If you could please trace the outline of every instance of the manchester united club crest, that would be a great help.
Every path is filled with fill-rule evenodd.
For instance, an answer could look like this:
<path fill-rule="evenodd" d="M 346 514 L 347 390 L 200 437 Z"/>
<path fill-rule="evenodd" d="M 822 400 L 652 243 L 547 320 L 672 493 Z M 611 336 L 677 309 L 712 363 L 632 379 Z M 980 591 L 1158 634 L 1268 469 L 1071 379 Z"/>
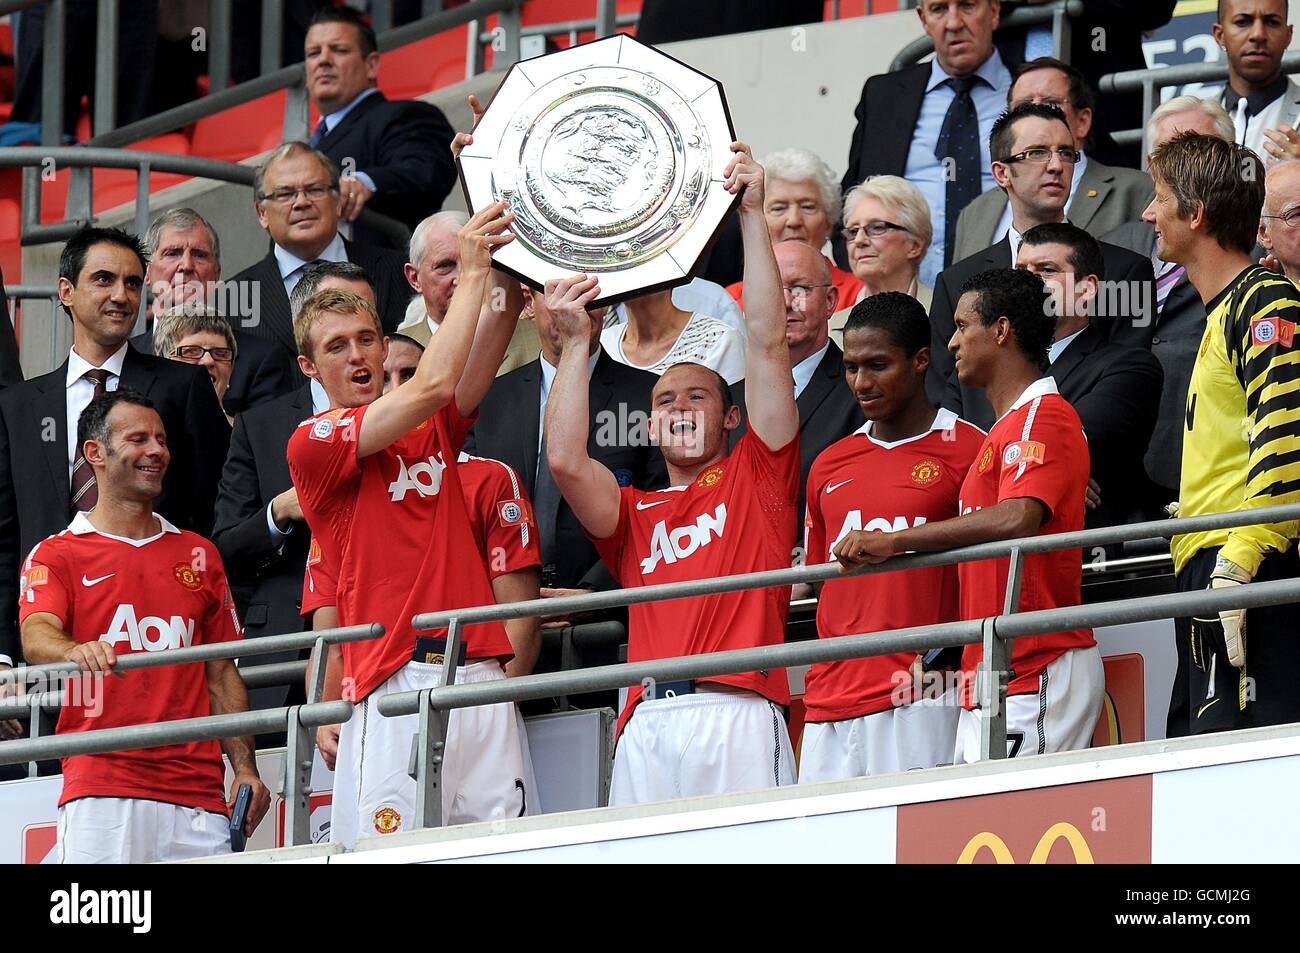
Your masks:
<path fill-rule="evenodd" d="M 195 591 L 201 588 L 202 584 L 201 574 L 189 564 L 184 562 L 175 564 L 174 571 L 174 576 L 179 583 L 186 588 Z"/>
<path fill-rule="evenodd" d="M 986 446 L 981 456 L 978 467 L 978 473 L 983 474 L 988 468 L 991 463 L 993 456 L 993 450 L 991 446 Z"/>
<path fill-rule="evenodd" d="M 707 469 L 700 474 L 696 482 L 699 487 L 706 488 L 714 486 L 721 480 L 725 470 L 725 465 L 719 464 Z"/>
<path fill-rule="evenodd" d="M 401 822 L 400 814 L 393 808 L 385 806 L 375 812 L 373 821 L 376 832 L 380 834 L 390 834 L 396 832 L 400 826 Z"/>
<path fill-rule="evenodd" d="M 916 464 L 911 471 L 911 478 L 914 484 L 921 486 L 928 486 L 940 479 L 942 472 L 940 464 L 932 460 L 925 460 Z"/>

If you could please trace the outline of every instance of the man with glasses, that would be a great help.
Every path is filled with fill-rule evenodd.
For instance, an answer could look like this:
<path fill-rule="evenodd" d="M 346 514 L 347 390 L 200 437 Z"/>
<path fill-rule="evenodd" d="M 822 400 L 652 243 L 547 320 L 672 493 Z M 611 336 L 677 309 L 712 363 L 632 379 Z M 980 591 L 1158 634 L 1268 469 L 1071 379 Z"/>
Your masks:
<path fill-rule="evenodd" d="M 1294 282 L 1300 280 L 1300 159 L 1287 159 L 1270 168 L 1265 177 L 1265 198 L 1259 229 L 1259 241 L 1276 261 L 1279 270 Z"/>
<path fill-rule="evenodd" d="M 1066 221 L 1065 209 L 1073 167 L 1079 158 L 1073 132 L 1064 113 L 1055 106 L 1030 102 L 1018 105 L 999 118 L 990 137 L 993 172 L 1012 209 L 1012 223 L 1006 237 L 990 247 L 963 260 L 941 273 L 936 284 L 930 314 L 933 335 L 931 375 L 938 375 L 930 382 L 944 393 L 943 405 L 958 412 L 964 418 L 986 430 L 995 420 L 990 403 L 980 389 L 962 384 L 954 372 L 954 360 L 942 345 L 951 338 L 955 327 L 953 316 L 960 288 L 974 275 L 990 269 L 1012 267 L 1016 261 L 1022 234 L 1036 225 Z M 1101 242 L 1108 288 L 1122 293 L 1102 296 L 1111 306 L 1094 311 L 1091 322 L 1106 340 L 1149 348 L 1153 325 L 1154 279 L 1151 260 L 1128 250 Z"/>
<path fill-rule="evenodd" d="M 341 206 L 339 169 L 326 155 L 301 142 L 288 142 L 272 152 L 257 171 L 254 182 L 255 211 L 262 226 L 271 237 L 271 248 L 262 260 L 235 276 L 234 281 L 258 282 L 255 313 L 239 316 L 239 324 L 255 335 L 274 341 L 296 354 L 289 295 L 308 267 L 322 261 L 356 263 L 365 269 L 375 284 L 378 311 L 386 333 L 394 331 L 400 322 L 410 293 L 403 271 L 404 257 L 400 252 L 345 240 L 338 232 Z"/>
<path fill-rule="evenodd" d="M 1020 67 L 1008 95 L 1008 108 L 1031 102 L 1055 106 L 1063 111 L 1081 155 L 1072 170 L 1066 207 L 1069 222 L 1097 236 L 1138 218 L 1153 194 L 1150 178 L 1138 170 L 1105 165 L 1084 151 L 1094 136 L 1094 95 L 1080 70 L 1051 57 L 1040 57 Z M 959 261 L 1001 239 L 1011 230 L 1012 212 L 1005 192 L 996 186 L 972 202 L 962 213 L 957 225 L 954 261 Z"/>

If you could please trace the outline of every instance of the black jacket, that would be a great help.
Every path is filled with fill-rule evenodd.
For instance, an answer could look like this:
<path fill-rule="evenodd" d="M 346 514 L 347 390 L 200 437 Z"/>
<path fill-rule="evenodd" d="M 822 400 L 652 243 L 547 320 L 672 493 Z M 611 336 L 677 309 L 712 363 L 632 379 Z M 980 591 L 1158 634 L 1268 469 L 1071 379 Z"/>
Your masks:
<path fill-rule="evenodd" d="M 0 275 L 0 389 L 22 382 L 23 377 L 19 360 L 19 350 L 4 288 L 2 272 Z"/>
<path fill-rule="evenodd" d="M 413 230 L 423 218 L 439 210 L 458 177 L 450 149 L 453 132 L 442 110 L 428 103 L 409 100 L 389 100 L 380 92 L 368 95 L 349 112 L 339 124 L 319 141 L 318 148 L 342 167 L 345 175 L 350 171 L 363 172 L 373 180 L 377 190 L 365 208 L 399 220 Z M 352 235 L 360 242 L 388 244 L 380 234 L 357 224 Z"/>
<path fill-rule="evenodd" d="M 57 370 L 0 391 L 0 654 L 18 655 L 17 609 L 19 565 L 32 548 L 43 539 L 66 528 L 71 520 L 65 362 Z M 142 393 L 155 403 L 167 433 L 171 459 L 161 493 L 154 502 L 154 510 L 178 526 L 209 537 L 218 481 L 230 438 L 230 428 L 219 407 L 208 374 L 198 367 L 139 353 L 128 346 L 118 386 Z"/>
<path fill-rule="evenodd" d="M 222 407 L 228 415 L 235 416 L 254 406 L 268 401 L 291 391 L 302 379 L 293 355 L 278 344 L 235 328 L 237 354 L 232 369 L 228 388 L 222 400 Z M 153 355 L 153 332 L 147 331 L 130 338 L 130 344 L 139 352 Z"/>
<path fill-rule="evenodd" d="M 635 421 L 648 414 L 655 375 L 615 362 L 602 348 L 592 374 L 589 395 L 589 455 L 613 471 L 620 482 L 646 490 L 667 486 L 666 465 L 658 448 L 647 443 L 644 426 L 636 427 Z M 482 402 L 479 417 L 465 444 L 466 452 L 506 462 L 519 473 L 530 499 L 535 496 L 539 441 L 541 433 L 540 404 L 541 370 L 539 358 L 498 378 Z M 552 579 L 545 583 L 560 588 L 589 587 L 604 589 L 615 586 L 575 515 L 563 500 L 556 516 L 556 563 Z M 641 442 L 634 443 L 627 438 L 633 430 Z"/>
<path fill-rule="evenodd" d="M 954 312 L 963 286 L 968 279 L 985 270 L 1012 267 L 1009 238 L 1005 238 L 988 249 L 955 263 L 938 275 L 930 311 L 932 341 L 931 365 L 926 384 L 931 399 L 957 412 L 967 421 L 987 431 L 993 422 L 993 411 L 981 389 L 965 387 L 958 382 L 954 369 L 954 358 L 947 348 L 955 329 Z M 1154 309 L 1154 275 L 1150 259 L 1106 242 L 1099 242 L 1103 255 L 1106 281 L 1134 292 L 1137 307 L 1121 316 L 1093 316 L 1092 323 L 1109 342 L 1149 349 L 1155 325 L 1149 312 Z"/>
<path fill-rule="evenodd" d="M 292 486 L 286 456 L 287 444 L 297 425 L 312 414 L 310 386 L 304 385 L 290 393 L 247 411 L 236 418 L 216 502 L 213 539 L 223 559 L 247 638 L 301 631 L 307 627 L 299 612 L 310 533 L 306 524 L 297 524 L 281 542 L 271 538 L 265 511 L 273 498 Z M 274 707 L 283 703 L 285 688 L 275 688 L 276 698 L 259 699 L 253 707 Z M 259 656 L 257 662 L 291 661 L 297 653 L 286 656 Z"/>
<path fill-rule="evenodd" d="M 256 282 L 258 313 L 236 316 L 231 322 L 245 332 L 278 344 L 294 356 L 299 352 L 293 335 L 292 314 L 272 245 L 263 259 L 234 276 L 232 280 Z M 413 294 L 404 274 L 405 254 L 381 247 L 344 241 L 348 260 L 364 268 L 375 285 L 378 311 L 385 333 L 392 333 L 402 321 L 406 306 Z M 301 384 L 304 378 L 299 374 L 294 384 Z"/>
<path fill-rule="evenodd" d="M 1081 331 L 1052 364 L 1048 372 L 1057 382 L 1058 390 L 1080 416 L 1088 442 L 1091 461 L 1090 474 L 1100 487 L 1101 506 L 1087 513 L 1086 527 L 1114 525 L 1132 520 L 1145 502 L 1146 488 L 1143 460 L 1154 429 L 1164 376 L 1158 359 L 1142 348 L 1106 342 L 1095 328 L 1090 326 Z"/>

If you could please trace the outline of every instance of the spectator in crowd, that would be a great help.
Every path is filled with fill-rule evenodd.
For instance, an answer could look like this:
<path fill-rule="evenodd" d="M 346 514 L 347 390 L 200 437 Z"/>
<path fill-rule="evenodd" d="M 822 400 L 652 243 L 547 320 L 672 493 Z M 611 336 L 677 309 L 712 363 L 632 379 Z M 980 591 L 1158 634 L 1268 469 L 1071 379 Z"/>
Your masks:
<path fill-rule="evenodd" d="M 0 273 L 0 390 L 22 382 L 23 378 L 18 344 L 9 308 L 8 297 L 4 290 L 3 275 Z"/>
<path fill-rule="evenodd" d="M 232 0 L 231 23 L 231 76 L 237 82 L 244 82 L 261 75 L 263 0 Z M 336 0 L 284 0 L 280 5 L 282 10 L 280 64 L 287 65 L 302 62 L 306 35 L 315 13 L 322 8 L 337 6 Z"/>
<path fill-rule="evenodd" d="M 395 330 L 401 320 L 409 291 L 403 272 L 404 258 L 399 252 L 344 239 L 338 230 L 340 204 L 338 166 L 324 154 L 301 142 L 288 142 L 274 150 L 261 164 L 254 179 L 255 212 L 272 240 L 266 257 L 235 276 L 234 281 L 257 282 L 257 312 L 240 316 L 242 325 L 254 334 L 297 352 L 293 334 L 289 295 L 308 267 L 321 261 L 356 263 L 366 270 L 376 287 L 378 309 L 385 332 Z"/>
<path fill-rule="evenodd" d="M 1050 296 L 1041 279 L 1022 270 L 994 269 L 971 277 L 962 288 L 951 342 L 963 384 L 986 388 L 997 417 L 960 489 L 962 516 L 887 533 L 865 529 L 848 532 L 831 551 L 845 567 L 881 562 L 898 553 L 946 550 L 996 540 L 1079 531 L 1083 528 L 1090 453 L 1079 417 L 1045 372 L 1053 331 Z M 1015 640 L 1005 709 L 1008 758 L 1083 748 L 1090 744 L 1102 702 L 1104 679 L 1101 657 L 1090 629 L 1082 629 Z M 1080 604 L 1082 568 L 1077 550 L 1031 555 L 1025 559 L 1018 611 L 1044 610 Z M 1004 611 L 1009 559 L 962 563 L 958 567 L 961 618 L 974 619 L 998 615 Z M 964 649 L 962 664 L 964 689 L 955 756 L 957 763 L 979 760 L 982 713 L 971 690 L 984 648 L 972 644 Z"/>
<path fill-rule="evenodd" d="M 1288 24 L 1288 0 L 1219 0 L 1217 18 L 1212 30 L 1215 41 L 1225 50 L 1229 69 L 1228 81 L 1219 99 L 1232 119 L 1234 130 L 1233 141 L 1251 148 L 1261 159 L 1300 158 L 1300 135 L 1295 128 L 1300 122 L 1300 85 L 1283 73 L 1282 60 L 1291 42 L 1292 26 Z"/>
<path fill-rule="evenodd" d="M 1259 240 L 1276 263 L 1276 268 L 1294 282 L 1300 279 L 1300 160 L 1287 159 L 1274 164 L 1266 173 L 1264 206 L 1259 229 Z"/>
<path fill-rule="evenodd" d="M 1145 498 L 1142 463 L 1156 420 L 1163 380 L 1161 363 L 1146 349 L 1105 341 L 1089 321 L 1099 296 L 1126 292 L 1105 282 L 1105 267 L 1099 243 L 1084 230 L 1067 222 L 1038 225 L 1025 232 L 1018 255 L 1018 266 L 1040 276 L 1052 294 L 1055 311 L 1055 330 L 1049 352 L 1049 372 L 1061 394 L 1079 414 L 1088 443 L 1093 487 L 1085 528 L 1113 525 L 1141 519 L 1140 510 Z"/>
<path fill-rule="evenodd" d="M 823 9 L 819 0 L 717 0 L 704 6 L 692 0 L 647 0 L 642 5 L 636 36 L 644 43 L 655 45 L 664 43 L 744 32 L 777 28 L 822 21 Z"/>
<path fill-rule="evenodd" d="M 19 607 L 24 654 L 31 664 L 75 662 L 82 673 L 82 692 L 62 707 L 56 732 L 65 734 L 247 711 L 246 690 L 232 658 L 132 671 L 126 679 L 110 678 L 121 658 L 137 653 L 238 641 L 241 636 L 220 557 L 208 539 L 178 528 L 152 509 L 170 464 L 163 419 L 148 398 L 124 388 L 96 396 L 78 418 L 78 439 L 83 457 L 94 469 L 98 500 L 90 510 L 77 513 L 68 529 L 37 544 L 24 562 Z M 241 785 L 251 785 L 253 795 L 243 833 L 251 833 L 269 808 L 270 794 L 258 774 L 251 737 L 229 738 L 63 758 L 57 853 L 59 863 L 139 863 L 229 853 L 231 833 L 228 816 Z M 223 796 L 223 748 L 234 772 L 228 799 Z"/>
<path fill-rule="evenodd" d="M 234 334 L 228 322 L 218 313 L 207 308 L 182 306 L 165 314 L 156 322 L 154 332 L 154 349 L 159 355 L 203 367 L 212 382 L 218 401 L 222 400 L 230 384 L 232 365 L 237 356 L 237 346 Z M 227 414 L 227 421 L 233 424 L 233 415 Z"/>
<path fill-rule="evenodd" d="M 376 86 L 381 61 L 374 30 L 354 10 L 345 6 L 324 7 L 313 16 L 305 44 L 306 89 L 321 116 L 310 144 L 345 170 L 340 182 L 341 220 L 351 224 L 365 207 L 403 222 L 411 229 L 439 208 L 456 181 L 456 169 L 449 148 L 453 133 L 442 111 L 431 104 L 411 100 L 389 101 Z M 356 240 L 385 245 L 383 236 L 358 224 L 352 233 Z"/>
<path fill-rule="evenodd" d="M 804 510 L 804 490 L 813 461 L 827 447 L 861 427 L 861 410 L 845 378 L 842 350 L 829 336 L 829 320 L 838 302 L 838 290 L 830 283 L 829 264 L 825 257 L 801 240 L 786 240 L 773 246 L 784 295 L 786 336 L 794 381 L 794 392 L 799 416 L 800 484 L 796 511 L 802 520 Z M 803 539 L 798 539 L 794 564 L 802 564 Z M 742 421 L 739 431 L 743 436 L 749 421 Z"/>
<path fill-rule="evenodd" d="M 432 214 L 418 224 L 412 234 L 409 247 L 409 259 L 404 268 L 406 280 L 417 297 L 412 300 L 407 319 L 403 326 L 404 333 L 425 348 L 444 318 L 459 278 L 459 256 L 458 233 L 468 220 L 468 214 L 457 209 Z M 411 311 L 418 311 L 418 319 L 411 320 Z"/>
<path fill-rule="evenodd" d="M 329 411 L 329 399 L 317 380 L 309 380 L 292 392 L 247 411 L 236 418 L 216 500 L 213 540 L 225 561 L 247 639 L 298 631 L 311 627 L 301 614 L 303 578 L 311 539 L 289 471 L 285 453 L 291 436 L 304 419 Z M 327 262 L 309 268 L 294 290 L 293 303 L 295 315 L 312 292 L 324 289 L 348 290 L 374 305 L 375 291 L 364 271 L 356 264 Z M 263 709 L 298 703 L 304 698 L 296 685 L 251 689 L 250 700 L 253 709 Z M 299 652 L 256 657 L 244 664 L 269 664 L 298 660 Z M 259 746 L 276 746 L 276 734 L 259 737 Z"/>
<path fill-rule="evenodd" d="M 1194 363 L 1188 390 L 1178 511 L 1182 517 L 1300 502 L 1300 411 L 1292 397 L 1300 372 L 1300 351 L 1292 346 L 1293 330 L 1300 317 L 1300 291 L 1287 279 L 1255 264 L 1252 259 L 1264 197 L 1264 168 L 1252 150 L 1214 137 L 1183 133 L 1157 147 L 1149 163 L 1157 195 L 1143 217 L 1156 227 L 1159 257 L 1183 265 L 1207 308 L 1206 332 Z M 1175 620 L 1179 662 L 1168 722 L 1169 737 L 1300 721 L 1300 695 L 1293 688 L 1300 673 L 1300 645 L 1294 637 L 1296 605 L 1224 610 L 1214 616 Z M 1225 588 L 1251 582 L 1296 577 L 1300 572 L 1296 553 L 1297 521 L 1178 535 L 1171 543 L 1178 592 Z"/>
<path fill-rule="evenodd" d="M 536 326 L 541 348 L 538 358 L 498 378 L 482 402 L 480 415 L 465 445 L 471 453 L 505 462 L 521 475 L 525 494 L 532 500 L 541 539 L 543 595 L 550 596 L 617 588 L 569 503 L 562 498 L 546 459 L 546 442 L 543 425 L 561 354 L 562 342 L 546 295 L 524 288 L 524 322 Z M 614 473 L 619 484 L 649 490 L 665 487 L 668 475 L 661 455 L 651 443 L 644 425 L 650 411 L 656 376 L 618 362 L 599 344 L 605 309 L 592 309 L 588 358 L 588 455 Z"/>
<path fill-rule="evenodd" d="M 739 211 L 746 258 L 744 306 L 750 344 L 744 353 L 750 432 L 728 453 L 727 434 L 739 425 L 739 413 L 720 374 L 697 363 L 678 363 L 663 372 L 654 388 L 651 428 L 667 463 L 670 489 L 650 492 L 627 486 L 589 454 L 588 381 L 591 319 L 584 306 L 600 295 L 596 278 L 583 275 L 547 282 L 547 303 L 563 345 L 546 415 L 547 458 L 556 483 L 615 577 L 626 587 L 788 567 L 796 532 L 795 499 L 798 493 L 798 424 L 778 272 L 764 215 L 764 172 L 742 143 L 732 143 L 733 157 L 725 172 L 725 188 L 740 195 Z M 777 669 L 657 686 L 652 699 L 633 687 L 619 719 L 610 804 L 636 803 L 794 783 L 793 758 L 781 708 L 789 699 L 786 672 Z M 629 607 L 629 662 L 783 642 L 789 592 L 755 590 Z"/>
<path fill-rule="evenodd" d="M 1196 355 L 1204 334 L 1206 310 L 1200 296 L 1187 279 L 1186 269 L 1176 262 L 1162 260 L 1157 253 L 1157 238 L 1154 226 L 1143 220 L 1123 225 L 1103 238 L 1151 259 L 1156 277 L 1155 307 L 1156 317 L 1151 349 L 1163 367 L 1164 379 L 1156 424 L 1144 464 L 1151 483 L 1146 507 L 1148 519 L 1163 518 L 1166 506 L 1178 499 L 1187 390 Z M 1146 141 L 1154 148 L 1187 130 L 1233 142 L 1232 120 L 1218 102 L 1187 95 L 1169 100 L 1154 110 L 1146 126 Z"/>
<path fill-rule="evenodd" d="M 148 261 L 146 283 L 153 295 L 145 331 L 131 339 L 132 346 L 144 353 L 155 354 L 153 326 L 165 311 L 195 302 L 223 311 L 219 237 L 215 229 L 195 209 L 175 208 L 164 213 L 153 221 L 145 235 L 144 246 Z M 234 327 L 235 349 L 238 353 L 229 373 L 229 385 L 223 393 L 222 404 L 229 417 L 290 391 L 300 378 L 292 356 L 283 346 Z"/>
<path fill-rule="evenodd" d="M 384 363 L 384 394 L 412 378 L 420 358 L 426 347 L 400 331 L 389 336 L 388 354 Z"/>
<path fill-rule="evenodd" d="M 1064 113 L 1080 154 L 1073 166 L 1066 206 L 1067 220 L 1096 236 L 1140 217 L 1152 195 L 1150 177 L 1134 169 L 1116 168 L 1102 163 L 1087 154 L 1094 118 L 1094 97 L 1080 70 L 1047 56 L 1020 66 L 1008 95 L 1008 108 L 1031 102 L 1056 106 Z M 969 204 L 958 220 L 954 260 L 961 260 L 1000 241 L 1012 228 L 1012 211 L 1005 191 L 997 186 Z"/>
<path fill-rule="evenodd" d="M 953 265 L 939 276 L 931 308 L 932 348 L 952 337 L 957 296 L 968 278 L 983 271 L 1015 265 L 1022 234 L 1034 225 L 1064 221 L 1070 173 L 1077 156 L 1073 134 L 1062 110 L 1050 104 L 1025 103 L 1007 112 L 996 122 L 991 139 L 994 173 L 1007 194 L 1012 213 L 1012 225 L 1006 237 L 994 245 Z M 1149 259 L 1125 249 L 1102 243 L 1107 279 L 1130 291 L 1122 300 L 1129 306 L 1122 314 L 1096 313 L 1090 319 L 1106 340 L 1150 348 L 1153 274 Z M 953 355 L 945 353 L 941 359 L 936 352 L 930 375 L 931 396 L 981 428 L 991 427 L 995 419 L 989 402 L 978 386 L 966 385 L 953 371 Z"/>
<path fill-rule="evenodd" d="M 839 301 L 840 309 L 830 318 L 830 332 L 837 345 L 843 346 L 842 330 L 853 307 L 868 296 L 895 290 L 915 297 L 927 311 L 932 301 L 933 289 L 919 280 L 918 269 L 933 236 L 929 207 L 919 189 L 899 176 L 881 175 L 873 177 L 849 190 L 844 200 L 842 235 L 845 241 L 850 267 L 863 286 L 856 299 Z"/>
<path fill-rule="evenodd" d="M 139 312 L 146 262 L 138 239 L 119 230 L 85 226 L 70 238 L 59 257 L 59 301 L 73 324 L 73 343 L 66 361 L 54 371 L 0 391 L 0 613 L 0 665 L 18 658 L 17 593 L 20 560 L 38 541 L 67 527 L 72 515 L 93 508 L 97 495 L 94 472 L 84 457 L 75 426 L 82 411 L 96 395 L 125 387 L 150 396 L 169 435 L 170 462 L 153 509 L 179 527 L 210 535 L 214 498 L 231 433 L 207 375 L 198 368 L 135 351 L 126 342 Z"/>
<path fill-rule="evenodd" d="M 900 292 L 881 292 L 854 306 L 845 333 L 844 376 L 866 423 L 819 454 L 808 478 L 807 539 L 809 564 L 834 561 L 832 548 L 851 530 L 881 527 L 896 528 L 951 519 L 960 515 L 959 491 L 984 442 L 984 433 L 947 410 L 936 411 L 926 395 L 924 383 L 929 358 L 930 336 L 926 311 L 915 298 Z M 952 762 L 959 711 L 957 699 L 925 684 L 926 655 L 909 652 L 813 665 L 806 678 L 806 721 L 801 750 L 800 783 L 808 783 L 936 766 Z M 958 569 L 954 565 L 829 581 L 821 586 L 817 615 L 818 634 L 822 638 L 945 623 L 959 618 Z M 900 685 L 900 672 L 912 676 Z"/>
<path fill-rule="evenodd" d="M 500 622 L 471 626 L 463 632 L 463 657 L 449 659 L 446 629 L 417 637 L 409 622 L 416 612 L 456 605 L 483 605 L 493 601 L 488 567 L 477 557 L 456 461 L 464 436 L 501 360 L 519 311 L 508 298 L 501 308 L 491 273 L 491 250 L 513 239 L 505 202 L 480 209 L 462 232 L 460 283 L 441 327 L 408 384 L 381 395 L 385 342 L 377 314 L 362 297 L 336 290 L 319 291 L 304 304 L 295 324 L 303 370 L 323 385 L 333 408 L 295 430 L 286 452 L 299 503 L 319 549 L 319 563 L 337 582 L 337 617 L 343 625 L 379 620 L 386 628 L 381 639 L 348 644 L 326 664 L 325 698 L 339 698 L 346 690 L 362 710 L 342 727 L 326 726 L 317 732 L 322 745 L 337 745 L 331 840 L 350 846 L 358 839 L 411 829 L 418 792 L 406 770 L 417 717 L 377 717 L 377 700 L 390 693 L 441 685 L 444 664 L 457 665 L 456 682 L 486 682 L 505 678 L 500 662 L 515 652 Z M 450 823 L 518 816 L 536 808 L 526 736 L 516 706 L 505 704 L 452 714 L 446 747 L 454 754 L 442 768 L 443 819 Z"/>
<path fill-rule="evenodd" d="M 1069 62 L 1080 68 L 1088 85 L 1096 90 L 1101 77 L 1107 74 L 1148 68 L 1148 63 L 1143 48 L 1143 36 L 1171 22 L 1177 0 L 1082 0 L 1083 13 L 1071 21 Z M 1101 97 L 1094 124 L 1092 156 L 1110 165 L 1137 168 L 1140 163 L 1140 150 L 1135 146 L 1117 147 L 1109 133 L 1140 127 L 1144 121 L 1141 91 L 1108 94 Z M 1023 62 L 1054 54 L 1051 20 L 1032 27 L 999 30 L 998 44 L 1008 62 Z M 1008 14 L 1049 0 L 1004 0 L 1002 7 L 1004 20 Z"/>
<path fill-rule="evenodd" d="M 607 327 L 601 334 L 601 345 L 612 358 L 622 364 L 657 375 L 676 363 L 689 362 L 701 364 L 719 373 L 730 385 L 744 377 L 746 338 L 741 331 L 709 315 L 681 310 L 673 303 L 671 290 L 664 290 L 645 295 L 623 302 L 628 322 Z"/>
<path fill-rule="evenodd" d="M 790 240 L 804 241 L 820 254 L 832 235 L 841 205 L 840 194 L 830 167 L 816 154 L 804 149 L 785 149 L 765 157 L 762 163 L 767 175 L 764 211 L 773 245 Z M 828 259 L 831 285 L 837 290 L 840 301 L 854 301 L 862 290 L 862 282 L 855 274 L 841 269 Z M 743 281 L 728 286 L 727 291 L 739 305 L 743 299 Z"/>
<path fill-rule="evenodd" d="M 844 193 L 874 174 L 900 175 L 919 187 L 932 213 L 935 236 L 920 266 L 920 281 L 933 288 L 939 272 L 953 261 L 956 225 L 962 208 L 997 184 L 990 170 L 989 137 L 995 120 L 1003 110 L 1012 75 L 992 39 L 1002 9 L 998 0 L 925 0 L 916 8 L 923 27 L 935 44 L 934 60 L 867 79 L 855 115 L 857 119 L 842 187 Z M 936 357 L 943 351 L 941 339 L 933 350 Z"/>

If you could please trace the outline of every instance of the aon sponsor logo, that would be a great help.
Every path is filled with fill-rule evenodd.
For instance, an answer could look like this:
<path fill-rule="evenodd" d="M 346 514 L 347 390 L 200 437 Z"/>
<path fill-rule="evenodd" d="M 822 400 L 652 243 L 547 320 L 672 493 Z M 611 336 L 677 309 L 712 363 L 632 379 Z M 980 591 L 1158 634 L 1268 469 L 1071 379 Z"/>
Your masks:
<path fill-rule="evenodd" d="M 897 516 L 892 518 L 878 517 L 871 518 L 864 525 L 861 510 L 851 510 L 846 515 L 844 522 L 837 535 L 831 544 L 832 549 L 848 532 L 861 530 L 887 533 L 900 531 L 922 525 L 927 522 L 925 517 L 913 517 L 909 523 L 909 517 Z"/>
<path fill-rule="evenodd" d="M 169 620 L 156 616 L 147 616 L 138 620 L 133 604 L 119 604 L 107 632 L 100 636 L 100 640 L 109 643 L 117 650 L 120 642 L 127 642 L 133 651 L 158 651 L 192 646 L 195 625 L 194 620 L 172 615 Z"/>
<path fill-rule="evenodd" d="M 440 455 L 429 456 L 426 461 L 420 461 L 408 466 L 404 459 L 399 455 L 400 470 L 397 477 L 388 487 L 392 502 L 401 502 L 409 491 L 415 491 L 422 499 L 439 493 L 445 466 Z"/>
<path fill-rule="evenodd" d="M 722 538 L 726 519 L 726 503 L 718 505 L 713 514 L 701 514 L 694 523 L 669 530 L 665 521 L 658 522 L 652 532 L 650 555 L 641 561 L 641 569 L 644 576 L 653 573 L 661 561 L 670 565 L 680 559 L 688 557 L 701 547 L 708 545 L 713 537 Z"/>

